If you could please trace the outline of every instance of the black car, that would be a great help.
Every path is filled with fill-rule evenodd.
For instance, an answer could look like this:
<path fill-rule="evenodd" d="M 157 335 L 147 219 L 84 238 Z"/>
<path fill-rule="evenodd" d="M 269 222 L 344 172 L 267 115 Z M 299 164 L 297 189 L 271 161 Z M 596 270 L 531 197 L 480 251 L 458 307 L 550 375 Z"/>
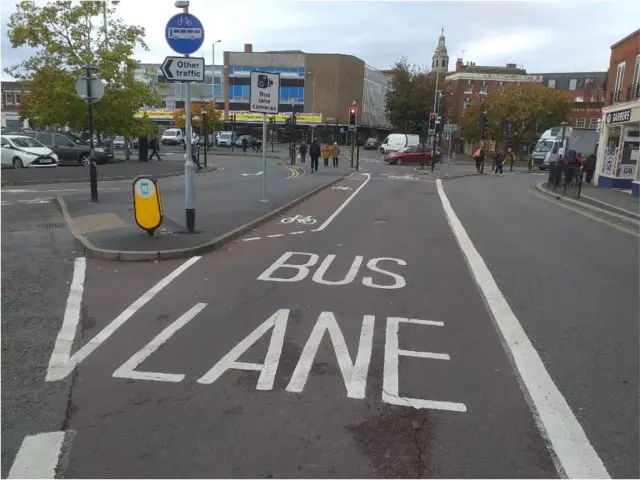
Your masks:
<path fill-rule="evenodd" d="M 377 150 L 379 146 L 379 142 L 376 138 L 370 137 L 366 139 L 366 141 L 364 146 L 365 150 Z"/>
<path fill-rule="evenodd" d="M 50 132 L 36 132 L 34 138 L 57 154 L 59 160 L 59 164 L 89 165 L 90 153 L 90 147 L 89 143 L 74 135 L 62 132 Z M 112 156 L 101 147 L 94 147 L 97 164 L 106 164 Z"/>

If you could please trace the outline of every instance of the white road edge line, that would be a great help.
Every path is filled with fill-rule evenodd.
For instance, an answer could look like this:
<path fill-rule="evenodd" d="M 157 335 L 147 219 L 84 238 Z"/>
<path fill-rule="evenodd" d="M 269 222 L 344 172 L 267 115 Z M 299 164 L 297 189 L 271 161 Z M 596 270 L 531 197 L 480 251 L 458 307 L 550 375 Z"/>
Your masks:
<path fill-rule="evenodd" d="M 249 238 L 243 239 L 244 242 L 252 241 L 261 239 L 263 237 L 253 237 Z"/>
<path fill-rule="evenodd" d="M 284 234 L 280 233 L 282 234 L 275 234 L 267 235 L 268 238 L 274 238 L 284 236 Z"/>
<path fill-rule="evenodd" d="M 448 222 L 466 259 L 473 277 L 484 297 L 498 328 L 503 345 L 521 379 L 520 383 L 524 390 L 525 395 L 542 435 L 547 437 L 554 461 L 559 474 L 571 478 L 610 478 L 605 466 L 588 439 L 582 427 L 546 369 L 541 359 L 496 283 L 489 269 L 474 245 L 452 207 L 443 189 L 442 181 L 437 179 L 437 188 Z"/>
<path fill-rule="evenodd" d="M 102 330 L 71 356 L 71 349 L 75 338 L 77 326 L 80 318 L 79 310 L 81 305 L 83 288 L 78 289 L 79 281 L 83 286 L 86 267 L 86 260 L 82 257 L 82 261 L 75 264 L 73 280 L 67 304 L 67 311 L 71 305 L 71 312 L 65 313 L 62 327 L 56 340 L 47 371 L 45 381 L 51 381 L 62 380 L 67 376 L 86 358 L 141 308 L 150 301 L 162 290 L 192 265 L 199 260 L 201 256 L 194 256 L 187 260 L 152 287 L 128 307 Z"/>
<path fill-rule="evenodd" d="M 293 232 L 289 232 L 290 235 L 296 235 L 305 233 L 307 231 L 297 231 Z"/>
<path fill-rule="evenodd" d="M 25 437 L 17 453 L 7 478 L 33 479 L 34 478 L 51 479 L 55 478 L 56 469 L 58 464 L 66 432 L 62 431 L 29 435 Z"/>
<path fill-rule="evenodd" d="M 371 175 L 368 173 L 364 173 L 361 175 L 366 175 L 367 179 L 339 206 L 336 210 L 323 224 L 313 231 L 317 232 L 325 229 L 335 218 L 350 202 L 366 185 L 371 179 Z"/>

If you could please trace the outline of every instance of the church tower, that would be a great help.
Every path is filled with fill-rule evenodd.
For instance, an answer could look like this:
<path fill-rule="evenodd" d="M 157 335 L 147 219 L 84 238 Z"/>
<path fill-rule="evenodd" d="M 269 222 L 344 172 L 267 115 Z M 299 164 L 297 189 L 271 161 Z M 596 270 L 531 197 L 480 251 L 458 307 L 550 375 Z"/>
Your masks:
<path fill-rule="evenodd" d="M 448 72 L 449 57 L 447 53 L 447 49 L 445 43 L 444 28 L 442 28 L 440 38 L 439 36 L 438 44 L 432 57 L 432 72 L 437 72 L 444 73 Z"/>

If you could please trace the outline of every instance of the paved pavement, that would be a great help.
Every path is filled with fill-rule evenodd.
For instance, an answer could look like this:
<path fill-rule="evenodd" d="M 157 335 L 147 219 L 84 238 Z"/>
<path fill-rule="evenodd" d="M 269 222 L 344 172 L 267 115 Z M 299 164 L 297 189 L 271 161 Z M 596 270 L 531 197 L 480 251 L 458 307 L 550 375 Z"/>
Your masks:
<path fill-rule="evenodd" d="M 86 278 L 79 259 L 74 275 L 75 290 L 47 376 L 51 384 L 75 379 L 65 428 L 29 438 L 13 468 L 29 466 L 32 472 L 51 472 L 63 452 L 57 473 L 67 478 L 106 477 L 358 477 L 626 477 L 638 478 L 638 271 L 638 237 L 534 194 L 537 177 L 527 175 L 479 176 L 443 181 L 416 175 L 410 168 L 384 166 L 365 156 L 365 175 L 352 175 L 218 251 L 184 261 L 117 263 L 86 259 Z M 75 339 L 75 324 L 84 323 L 84 337 Z"/>
<path fill-rule="evenodd" d="M 93 245 L 99 248 L 118 251 L 143 251 L 154 252 L 195 247 L 210 242 L 291 202 L 301 196 L 346 175 L 346 167 L 323 169 L 313 175 L 305 167 L 296 167 L 271 161 L 267 165 L 267 202 L 262 202 L 262 161 L 256 158 L 229 157 L 219 172 L 197 175 L 196 232 L 192 234 L 186 233 L 186 217 L 184 203 L 184 188 L 181 179 L 168 179 L 160 182 L 162 195 L 164 221 L 156 236 L 150 237 L 135 224 L 130 188 L 126 191 L 108 191 L 103 194 L 99 204 L 91 203 L 84 194 L 65 196 L 65 202 L 74 223 Z"/>
<path fill-rule="evenodd" d="M 67 402 L 71 385 L 71 379 L 55 383 L 44 382 L 48 361 L 64 314 L 75 257 L 73 239 L 56 207 L 49 202 L 37 204 L 20 204 L 10 208 L 2 208 L 2 379 L 1 383 L 2 401 L 2 477 L 6 478 L 15 455 L 25 436 L 66 428 Z"/>

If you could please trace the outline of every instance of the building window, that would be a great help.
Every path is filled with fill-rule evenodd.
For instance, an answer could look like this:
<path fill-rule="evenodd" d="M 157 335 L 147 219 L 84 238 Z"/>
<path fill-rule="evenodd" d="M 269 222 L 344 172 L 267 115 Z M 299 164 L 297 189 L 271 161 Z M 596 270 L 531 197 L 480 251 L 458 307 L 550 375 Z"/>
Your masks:
<path fill-rule="evenodd" d="M 554 79 L 549 79 L 548 82 L 548 88 L 555 88 L 556 86 L 556 80 Z"/>
<path fill-rule="evenodd" d="M 586 124 L 586 119 L 584 118 L 577 118 L 575 122 L 575 127 L 578 128 L 585 128 Z"/>
<path fill-rule="evenodd" d="M 5 105 L 6 104 L 12 104 L 14 103 L 13 92 L 2 92 L 4 93 L 3 97 Z"/>
<path fill-rule="evenodd" d="M 614 90 L 612 93 L 612 103 L 617 103 L 621 101 L 621 95 L 622 85 L 624 77 L 625 71 L 625 66 L 626 66 L 625 62 L 621 62 L 617 67 L 616 80 L 614 86 Z"/>
<path fill-rule="evenodd" d="M 488 86 L 485 81 L 483 83 L 480 88 L 479 93 L 481 95 L 486 95 L 488 90 Z"/>
<path fill-rule="evenodd" d="M 473 86 L 471 80 L 468 80 L 468 83 L 465 89 L 464 93 L 467 94 L 472 94 L 473 92 Z"/>
<path fill-rule="evenodd" d="M 15 104 L 19 105 L 21 100 L 21 94 L 19 92 L 15 92 L 14 94 L 15 98 Z"/>
<path fill-rule="evenodd" d="M 599 119 L 596 117 L 592 117 L 591 119 L 590 117 L 589 128 L 592 129 L 597 129 Z"/>
<path fill-rule="evenodd" d="M 577 86 L 577 79 L 575 78 L 573 78 L 569 80 L 569 90 L 576 90 Z"/>
<path fill-rule="evenodd" d="M 585 81 L 585 89 L 588 89 L 593 88 L 594 84 L 594 79 L 592 78 L 586 78 Z"/>

